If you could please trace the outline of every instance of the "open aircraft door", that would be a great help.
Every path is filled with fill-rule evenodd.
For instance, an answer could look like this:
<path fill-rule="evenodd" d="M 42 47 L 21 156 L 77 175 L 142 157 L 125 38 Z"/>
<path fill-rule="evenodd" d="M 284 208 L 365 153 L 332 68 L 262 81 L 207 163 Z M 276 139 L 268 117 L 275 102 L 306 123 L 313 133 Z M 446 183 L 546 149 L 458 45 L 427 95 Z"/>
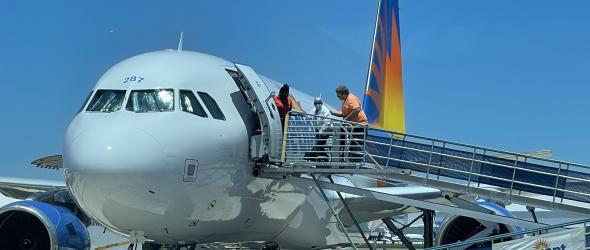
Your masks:
<path fill-rule="evenodd" d="M 250 140 L 250 154 L 253 159 L 264 159 L 265 155 L 271 162 L 280 162 L 282 154 L 281 150 L 283 134 L 281 121 L 278 110 L 273 99 L 274 94 L 258 74 L 253 69 L 248 66 L 239 64 L 235 64 L 238 72 L 242 90 L 246 97 L 247 101 L 251 106 L 259 121 L 261 130 L 259 134 L 254 134 Z"/>

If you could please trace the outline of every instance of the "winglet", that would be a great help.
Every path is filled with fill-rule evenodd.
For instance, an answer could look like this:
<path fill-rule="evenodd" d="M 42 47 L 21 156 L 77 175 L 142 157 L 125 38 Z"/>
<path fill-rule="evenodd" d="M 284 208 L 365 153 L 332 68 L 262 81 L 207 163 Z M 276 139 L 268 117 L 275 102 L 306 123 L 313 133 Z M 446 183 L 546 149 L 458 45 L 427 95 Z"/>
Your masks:
<path fill-rule="evenodd" d="M 551 150 L 536 150 L 538 151 L 524 152 L 517 154 L 519 155 L 509 154 L 505 154 L 499 153 L 494 156 L 496 157 L 511 160 L 517 160 L 517 156 L 518 157 L 518 161 L 525 161 L 523 160 L 527 157 L 524 156 L 545 159 L 549 159 L 554 156 Z"/>
<path fill-rule="evenodd" d="M 51 155 L 53 156 L 48 156 L 37 159 L 31 162 L 31 164 L 36 165 L 36 167 L 42 168 L 53 169 L 59 169 L 63 167 L 63 162 L 62 155 Z"/>

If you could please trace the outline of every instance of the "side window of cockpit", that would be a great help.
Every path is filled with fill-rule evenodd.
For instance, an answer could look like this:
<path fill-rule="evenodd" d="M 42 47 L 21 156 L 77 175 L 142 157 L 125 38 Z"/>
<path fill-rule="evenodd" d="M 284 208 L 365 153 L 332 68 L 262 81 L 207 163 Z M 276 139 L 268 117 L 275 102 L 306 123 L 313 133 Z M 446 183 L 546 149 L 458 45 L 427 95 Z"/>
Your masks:
<path fill-rule="evenodd" d="M 127 110 L 139 113 L 146 112 L 161 112 L 174 111 L 174 91 L 171 89 L 157 89 L 155 90 L 135 90 L 131 92 L 126 108 Z"/>
<path fill-rule="evenodd" d="M 186 90 L 180 90 L 179 92 L 180 100 L 180 104 L 181 110 L 190 113 L 203 117 L 208 117 L 208 116 L 204 109 L 201 105 L 192 91 Z"/>
<path fill-rule="evenodd" d="M 125 90 L 97 90 L 94 96 L 85 111 L 94 112 L 103 112 L 108 113 L 118 111 L 122 106 L 125 96 Z"/>
<path fill-rule="evenodd" d="M 92 95 L 93 91 L 91 91 L 87 97 L 82 104 L 82 105 L 78 111 L 77 113 L 79 113 L 83 111 L 85 107 Z"/>
<path fill-rule="evenodd" d="M 223 120 L 225 120 L 225 117 L 223 113 L 216 102 L 209 94 L 202 92 L 197 92 L 201 99 L 204 103 L 207 108 L 214 119 Z"/>

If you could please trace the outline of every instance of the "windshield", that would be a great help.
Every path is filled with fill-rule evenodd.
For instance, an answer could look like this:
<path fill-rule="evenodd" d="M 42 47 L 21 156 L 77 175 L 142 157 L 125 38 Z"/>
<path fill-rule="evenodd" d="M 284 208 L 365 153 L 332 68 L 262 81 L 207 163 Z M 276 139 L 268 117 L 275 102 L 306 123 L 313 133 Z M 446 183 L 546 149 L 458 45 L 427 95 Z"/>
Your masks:
<path fill-rule="evenodd" d="M 130 111 L 137 112 L 153 112 L 174 111 L 174 94 L 173 90 L 169 89 L 165 89 L 163 90 L 135 90 L 131 92 L 127 105 L 126 109 Z"/>
<path fill-rule="evenodd" d="M 204 109 L 198 101 L 194 94 L 191 91 L 187 90 L 180 90 L 179 93 L 181 110 L 187 112 L 203 117 L 208 117 Z"/>
<path fill-rule="evenodd" d="M 82 105 L 78 111 L 78 113 L 82 112 L 84 109 L 84 108 L 92 96 L 92 92 L 93 94 L 92 90 L 87 97 L 82 104 Z"/>
<path fill-rule="evenodd" d="M 125 90 L 97 90 L 96 93 L 85 111 L 96 112 L 104 112 L 108 113 L 118 111 L 122 106 L 123 101 L 125 97 Z"/>
<path fill-rule="evenodd" d="M 209 94 L 202 92 L 197 92 L 205 104 L 205 105 L 209 110 L 214 119 L 225 120 L 225 117 L 223 113 L 219 107 L 216 102 Z"/>

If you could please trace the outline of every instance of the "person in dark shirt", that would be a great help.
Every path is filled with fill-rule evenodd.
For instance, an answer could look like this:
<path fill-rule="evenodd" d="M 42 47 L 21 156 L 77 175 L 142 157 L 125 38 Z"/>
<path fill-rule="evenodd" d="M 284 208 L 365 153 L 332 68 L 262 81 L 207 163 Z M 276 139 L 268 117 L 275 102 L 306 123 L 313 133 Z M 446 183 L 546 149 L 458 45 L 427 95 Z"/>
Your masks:
<path fill-rule="evenodd" d="M 284 84 L 280 89 L 279 91 L 279 95 L 273 97 L 274 101 L 279 113 L 283 130 L 284 130 L 285 124 L 285 120 L 286 114 L 292 110 L 292 102 L 289 97 L 289 86 L 288 84 Z"/>

